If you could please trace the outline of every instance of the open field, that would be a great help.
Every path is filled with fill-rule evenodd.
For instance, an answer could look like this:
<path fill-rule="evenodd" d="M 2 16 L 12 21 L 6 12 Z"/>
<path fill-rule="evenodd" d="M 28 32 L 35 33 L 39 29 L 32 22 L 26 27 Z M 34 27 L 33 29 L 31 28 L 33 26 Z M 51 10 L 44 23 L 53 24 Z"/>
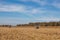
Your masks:
<path fill-rule="evenodd" d="M 38 29 L 31 27 L 25 27 L 27 28 L 23 27 L 11 28 L 4 27 L 0 27 L 0 40 L 60 40 L 60 28 L 42 28 L 42 27 Z"/>

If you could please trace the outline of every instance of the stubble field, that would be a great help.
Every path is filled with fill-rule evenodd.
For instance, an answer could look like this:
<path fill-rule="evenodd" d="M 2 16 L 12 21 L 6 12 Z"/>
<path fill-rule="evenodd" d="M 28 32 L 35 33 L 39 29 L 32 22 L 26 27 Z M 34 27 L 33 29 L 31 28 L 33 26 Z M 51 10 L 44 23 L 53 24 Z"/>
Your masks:
<path fill-rule="evenodd" d="M 38 29 L 31 27 L 22 27 L 12 28 L 0 27 L 0 40 L 60 40 L 60 28 L 42 28 L 42 27 Z"/>

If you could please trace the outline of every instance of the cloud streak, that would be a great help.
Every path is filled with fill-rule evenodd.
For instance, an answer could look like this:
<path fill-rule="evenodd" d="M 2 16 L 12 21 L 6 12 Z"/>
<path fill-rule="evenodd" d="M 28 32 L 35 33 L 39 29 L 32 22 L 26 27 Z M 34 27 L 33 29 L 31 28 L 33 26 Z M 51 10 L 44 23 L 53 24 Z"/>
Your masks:
<path fill-rule="evenodd" d="M 41 5 L 42 6 L 49 5 L 53 6 L 57 8 L 60 8 L 60 0 L 17 0 L 20 1 L 27 2 L 31 1 L 29 2 L 34 2 Z M 52 2 L 49 2 L 50 1 Z"/>
<path fill-rule="evenodd" d="M 45 10 L 41 10 L 44 8 L 35 8 L 23 5 L 4 5 L 0 4 L 0 12 L 17 12 L 25 14 L 33 17 L 36 17 L 31 14 L 37 14 L 47 12 Z"/>

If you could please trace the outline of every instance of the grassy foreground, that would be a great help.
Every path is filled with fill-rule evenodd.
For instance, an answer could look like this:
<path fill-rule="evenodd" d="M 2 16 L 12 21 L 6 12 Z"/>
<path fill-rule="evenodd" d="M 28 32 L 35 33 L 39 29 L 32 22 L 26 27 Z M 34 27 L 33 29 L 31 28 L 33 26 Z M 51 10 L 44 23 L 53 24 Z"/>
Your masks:
<path fill-rule="evenodd" d="M 25 27 L 19 28 L 21 27 L 15 28 L 8 28 L 0 27 L 0 40 L 60 40 L 60 28 L 38 28 L 40 29 L 26 27 L 25 29 Z"/>

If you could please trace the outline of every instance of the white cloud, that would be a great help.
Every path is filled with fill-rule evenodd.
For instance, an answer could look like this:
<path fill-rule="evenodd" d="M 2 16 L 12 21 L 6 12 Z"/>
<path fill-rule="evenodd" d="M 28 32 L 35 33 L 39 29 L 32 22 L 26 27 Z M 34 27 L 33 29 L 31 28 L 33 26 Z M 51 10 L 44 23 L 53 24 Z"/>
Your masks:
<path fill-rule="evenodd" d="M 45 8 L 40 8 L 40 7 L 39 8 L 33 8 L 33 7 L 25 6 L 25 5 L 3 5 L 3 4 L 0 4 L 0 13 L 2 11 L 2 12 L 19 12 L 19 13 L 23 13 L 31 17 L 31 18 L 37 18 L 37 17 L 35 17 L 33 14 L 42 14 L 42 13 L 53 13 L 53 11 L 51 12 L 51 10 L 46 10 Z M 39 17 L 38 18 L 39 18 Z"/>
<path fill-rule="evenodd" d="M 50 22 L 48 21 L 60 21 L 60 18 L 52 17 L 44 17 L 36 19 L 37 21 L 41 20 L 40 21 Z"/>
<path fill-rule="evenodd" d="M 6 5 L 0 4 L 0 12 L 14 12 L 25 13 L 27 15 L 32 16 L 28 13 L 31 13 L 32 8 L 31 10 L 27 10 L 31 8 L 32 7 L 28 7 L 23 5 Z"/>
<path fill-rule="evenodd" d="M 41 13 L 45 10 L 41 10 L 44 8 L 35 8 L 23 5 L 4 5 L 0 4 L 0 11 L 4 11 L 11 12 L 17 12 L 28 13 L 34 13 L 32 14 L 37 13 Z"/>
<path fill-rule="evenodd" d="M 4 11 L 13 12 L 17 11 L 20 12 L 18 11 L 22 12 L 25 11 L 25 7 L 21 5 L 22 6 L 16 5 L 0 5 L 0 11 Z"/>
<path fill-rule="evenodd" d="M 50 0 L 53 2 L 51 3 L 50 3 L 46 0 L 19 0 L 17 1 L 29 2 L 29 1 L 34 2 L 38 4 L 40 4 L 40 6 L 51 5 L 57 8 L 60 8 L 60 0 Z"/>
<path fill-rule="evenodd" d="M 54 2 L 52 5 L 57 8 L 60 8 L 60 3 Z"/>
<path fill-rule="evenodd" d="M 46 8 L 42 8 L 38 7 L 40 8 L 35 8 L 23 5 L 13 5 L 15 4 L 10 5 L 6 5 L 0 4 L 0 13 L 2 10 L 2 12 L 6 11 L 4 12 L 18 12 L 25 13 L 25 14 L 30 16 L 34 18 L 37 18 L 33 15 L 31 14 L 36 14 L 47 13 L 48 11 L 48 13 L 52 11 L 50 10 L 51 11 L 44 9 Z M 60 8 L 60 4 L 55 2 L 52 4 L 52 5 L 56 7 Z M 37 0 L 30 0 L 29 1 L 33 1 L 39 3 L 37 2 L 41 3 L 39 2 L 45 3 L 43 1 Z M 24 1 L 28 1 L 28 0 L 22 0 Z"/>
<path fill-rule="evenodd" d="M 45 13 L 46 11 L 41 9 L 44 9 L 42 8 L 35 8 L 23 5 L 6 5 L 0 4 L 0 12 L 16 12 L 25 13 L 27 15 L 34 17 L 32 14 Z"/>
<path fill-rule="evenodd" d="M 57 8 L 60 8 L 60 0 L 53 0 L 53 2 L 49 5 L 51 5 Z"/>

